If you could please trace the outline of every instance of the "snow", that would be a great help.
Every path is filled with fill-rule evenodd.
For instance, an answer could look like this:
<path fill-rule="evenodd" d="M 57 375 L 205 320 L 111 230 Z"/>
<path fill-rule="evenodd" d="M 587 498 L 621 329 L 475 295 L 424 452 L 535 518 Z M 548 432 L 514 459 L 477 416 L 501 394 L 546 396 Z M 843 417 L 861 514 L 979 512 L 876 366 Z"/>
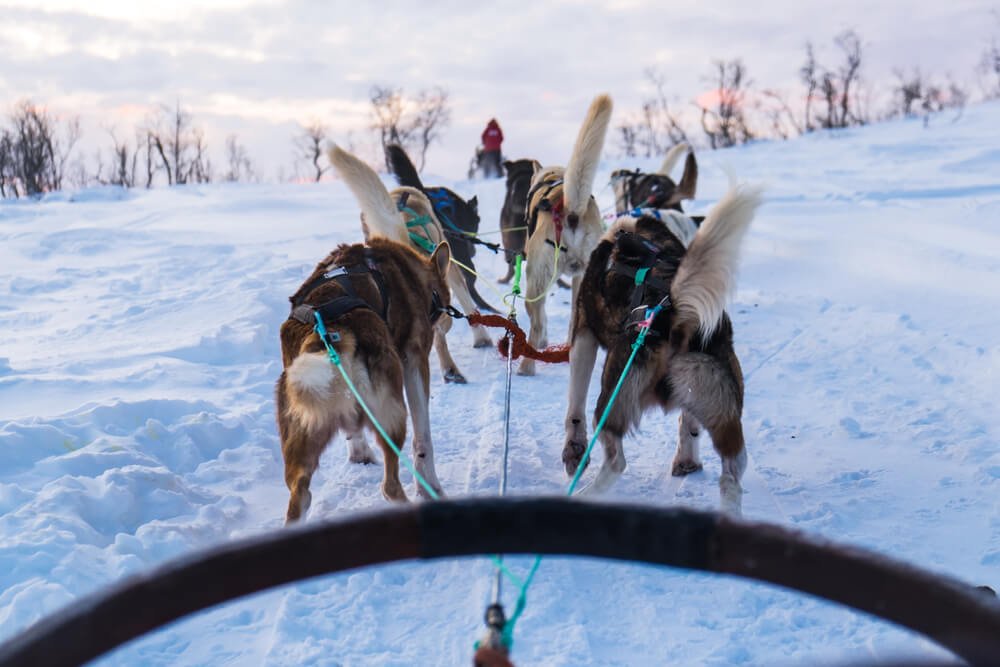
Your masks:
<path fill-rule="evenodd" d="M 287 299 L 330 247 L 360 238 L 357 205 L 340 183 L 309 186 L 210 186 L 141 191 L 97 189 L 0 206 L 0 641 L 100 587 L 175 557 L 245 536 L 281 529 L 287 497 L 273 413 L 273 384 L 281 370 L 277 330 L 289 311 Z M 1000 418 L 995 406 L 1000 368 L 1000 105 L 971 107 L 960 120 L 905 121 L 700 155 L 700 198 L 689 210 L 702 213 L 726 190 L 726 171 L 767 184 L 767 201 L 748 235 L 732 315 L 747 389 L 744 423 L 749 449 L 744 515 L 866 547 L 979 584 L 1000 585 Z M 822 664 L 947 655 L 926 640 L 842 608 L 764 585 L 659 568 L 570 558 L 546 558 L 516 633 L 517 665 Z M 491 565 L 483 558 L 389 566 L 318 579 L 253 596 L 190 617 L 107 655 L 99 665 L 468 665 L 490 589 Z M 439 476 L 450 496 L 491 495 L 498 486 L 505 367 L 494 350 L 475 350 L 467 327 L 457 325 L 450 346 L 470 385 L 444 385 L 433 359 L 431 414 Z M 560 493 L 567 483 L 560 459 L 567 367 L 542 365 L 536 378 L 515 377 L 509 491 L 518 495 Z M 716 509 L 719 460 L 703 437 L 704 471 L 681 480 L 669 476 L 677 418 L 650 413 L 624 447 L 629 464 L 611 499 Z M 312 520 L 386 506 L 378 489 L 380 467 L 349 464 L 343 439 L 328 448 L 313 484 Z M 479 198 L 484 231 L 497 228 L 503 182 L 458 182 L 426 178 Z M 556 289 L 548 304 L 554 340 L 567 328 L 568 291 Z M 614 167 L 657 167 L 657 161 L 608 160 L 597 177 L 602 187 Z M 502 276 L 501 260 L 480 252 L 476 262 L 487 276 Z M 597 193 L 602 209 L 613 204 L 609 187 Z M 514 569 L 526 570 L 529 558 L 512 558 Z M 500 299 L 482 282 L 479 290 L 492 302 Z"/>

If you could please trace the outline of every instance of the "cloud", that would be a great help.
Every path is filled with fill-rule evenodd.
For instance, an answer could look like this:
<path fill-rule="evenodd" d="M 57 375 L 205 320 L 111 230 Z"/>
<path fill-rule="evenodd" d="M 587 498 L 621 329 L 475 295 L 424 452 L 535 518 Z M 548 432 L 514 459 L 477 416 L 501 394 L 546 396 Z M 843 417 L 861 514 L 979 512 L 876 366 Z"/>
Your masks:
<path fill-rule="evenodd" d="M 857 28 L 867 48 L 866 77 L 887 77 L 895 65 L 918 65 L 930 72 L 970 73 L 990 29 L 989 3 L 958 0 L 947 3 L 845 0 L 836 6 L 778 0 L 751 3 L 708 3 L 685 0 L 667 4 L 629 0 L 569 0 L 481 3 L 398 0 L 376 3 L 307 0 L 240 2 L 236 0 L 175 0 L 171 3 L 122 3 L 109 0 L 0 0 L 0 52 L 6 55 L 0 73 L 0 104 L 28 97 L 99 119 L 109 109 L 153 106 L 179 99 L 214 129 L 238 118 L 257 135 L 243 137 L 249 148 L 291 141 L 267 134 L 287 131 L 294 122 L 320 118 L 339 131 L 366 128 L 368 90 L 374 83 L 401 86 L 409 92 L 440 85 L 450 91 L 454 114 L 443 145 L 430 153 L 430 169 L 456 175 L 464 170 L 486 118 L 497 116 L 505 128 L 509 153 L 559 164 L 565 160 L 581 116 L 594 93 L 610 92 L 616 101 L 616 116 L 635 108 L 650 91 L 643 69 L 656 66 L 666 77 L 669 91 L 683 109 L 705 87 L 713 59 L 743 58 L 752 80 L 764 87 L 795 87 L 805 41 L 814 41 L 820 61 L 833 58 L 832 37 L 844 28 Z M 220 149 L 224 137 L 208 136 Z"/>

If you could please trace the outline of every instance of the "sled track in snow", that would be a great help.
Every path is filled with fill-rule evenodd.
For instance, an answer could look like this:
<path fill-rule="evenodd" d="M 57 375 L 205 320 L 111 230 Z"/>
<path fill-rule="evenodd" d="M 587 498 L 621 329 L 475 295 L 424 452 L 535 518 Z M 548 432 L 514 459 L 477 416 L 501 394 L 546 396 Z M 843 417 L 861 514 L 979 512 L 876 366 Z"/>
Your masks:
<path fill-rule="evenodd" d="M 236 542 L 171 563 L 79 601 L 39 623 L 0 648 L 0 666 L 43 665 L 77 665 L 185 615 L 243 595 L 315 576 L 403 560 L 427 560 L 492 553 L 580 555 L 663 565 L 732 575 L 768 582 L 844 604 L 919 632 L 975 665 L 991 665 L 1000 653 L 1000 603 L 966 584 L 861 549 L 839 546 L 773 525 L 739 521 L 711 513 L 627 505 L 581 503 L 563 499 L 485 499 L 428 503 L 299 527 Z"/>

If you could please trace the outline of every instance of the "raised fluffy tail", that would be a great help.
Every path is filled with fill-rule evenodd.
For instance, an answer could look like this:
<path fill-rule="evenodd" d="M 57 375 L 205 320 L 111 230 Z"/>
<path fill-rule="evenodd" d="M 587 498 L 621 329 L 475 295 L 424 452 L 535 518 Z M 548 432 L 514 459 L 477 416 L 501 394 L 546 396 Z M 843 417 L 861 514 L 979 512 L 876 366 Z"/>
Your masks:
<path fill-rule="evenodd" d="M 667 153 L 657 173 L 668 177 L 680 158 L 685 152 L 689 150 L 689 146 L 685 143 L 681 142 L 671 147 Z"/>
<path fill-rule="evenodd" d="M 386 152 L 391 170 L 396 177 L 398 182 L 402 186 L 408 186 L 421 190 L 425 190 L 417 170 L 405 151 L 402 147 L 396 144 L 391 144 L 386 147 Z"/>
<path fill-rule="evenodd" d="M 330 162 L 355 196 L 361 208 L 370 236 L 383 237 L 405 244 L 409 243 L 406 228 L 388 191 L 375 171 L 360 159 L 336 146 L 332 146 L 328 155 Z"/>
<path fill-rule="evenodd" d="M 713 333 L 722 319 L 728 297 L 734 289 L 740 244 L 762 200 L 762 187 L 743 184 L 734 186 L 710 212 L 698 230 L 679 266 L 671 287 L 671 297 L 676 314 L 675 327 L 689 328 L 692 334 L 697 328 L 707 337 Z"/>
<path fill-rule="evenodd" d="M 564 206 L 566 214 L 574 214 L 582 216 L 587 207 L 593 189 L 593 185 L 612 111 L 613 105 L 611 98 L 607 94 L 597 96 L 592 102 L 578 135 L 564 174 Z"/>

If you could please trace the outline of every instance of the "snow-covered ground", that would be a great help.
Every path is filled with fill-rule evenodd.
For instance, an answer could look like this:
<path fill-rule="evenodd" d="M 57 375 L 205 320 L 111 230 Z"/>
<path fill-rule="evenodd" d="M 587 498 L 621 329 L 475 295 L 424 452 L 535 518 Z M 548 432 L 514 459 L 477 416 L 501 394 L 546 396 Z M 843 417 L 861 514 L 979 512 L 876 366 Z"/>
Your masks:
<path fill-rule="evenodd" d="M 281 369 L 277 330 L 289 311 L 287 298 L 334 243 L 359 239 L 357 206 L 344 187 L 335 183 L 312 186 L 216 186 L 122 193 L 103 189 L 0 205 L 0 641 L 84 594 L 176 556 L 250 534 L 280 530 L 287 497 L 273 415 L 272 387 Z M 1000 410 L 1000 105 L 971 108 L 961 120 L 907 121 L 699 155 L 702 177 L 694 212 L 705 211 L 726 189 L 725 169 L 768 184 L 768 199 L 748 237 L 732 317 L 747 390 L 744 420 L 750 456 L 744 514 L 867 547 L 977 583 L 1000 584 Z M 599 561 L 546 558 L 516 634 L 515 661 L 524 665 L 771 665 L 864 662 L 898 656 L 944 657 L 942 650 L 894 627 L 825 603 L 739 580 Z M 253 596 L 184 620 L 108 655 L 100 665 L 468 665 L 489 592 L 490 566 L 485 559 L 399 565 L 325 578 Z M 470 385 L 444 385 L 433 361 L 431 413 L 440 480 L 451 496 L 492 494 L 498 485 L 504 367 L 494 350 L 474 350 L 468 330 L 459 323 L 451 347 Z M 567 367 L 542 365 L 536 378 L 515 377 L 510 487 L 513 494 L 559 494 L 566 484 L 560 458 Z M 680 481 L 669 476 L 677 418 L 650 414 L 625 449 L 629 464 L 613 498 L 714 509 L 718 501 L 719 461 L 703 437 L 704 471 Z M 350 465 L 343 440 L 333 442 L 314 481 L 311 520 L 386 506 L 379 493 L 380 467 Z M 503 182 L 458 182 L 457 191 L 479 195 L 484 231 L 497 229 Z M 568 291 L 558 289 L 549 304 L 555 340 L 567 328 Z M 480 252 L 476 260 L 487 275 L 501 275 L 501 260 Z M 655 161 L 606 162 L 599 183 L 617 166 L 655 168 Z M 606 187 L 597 194 L 603 208 L 613 203 Z"/>

